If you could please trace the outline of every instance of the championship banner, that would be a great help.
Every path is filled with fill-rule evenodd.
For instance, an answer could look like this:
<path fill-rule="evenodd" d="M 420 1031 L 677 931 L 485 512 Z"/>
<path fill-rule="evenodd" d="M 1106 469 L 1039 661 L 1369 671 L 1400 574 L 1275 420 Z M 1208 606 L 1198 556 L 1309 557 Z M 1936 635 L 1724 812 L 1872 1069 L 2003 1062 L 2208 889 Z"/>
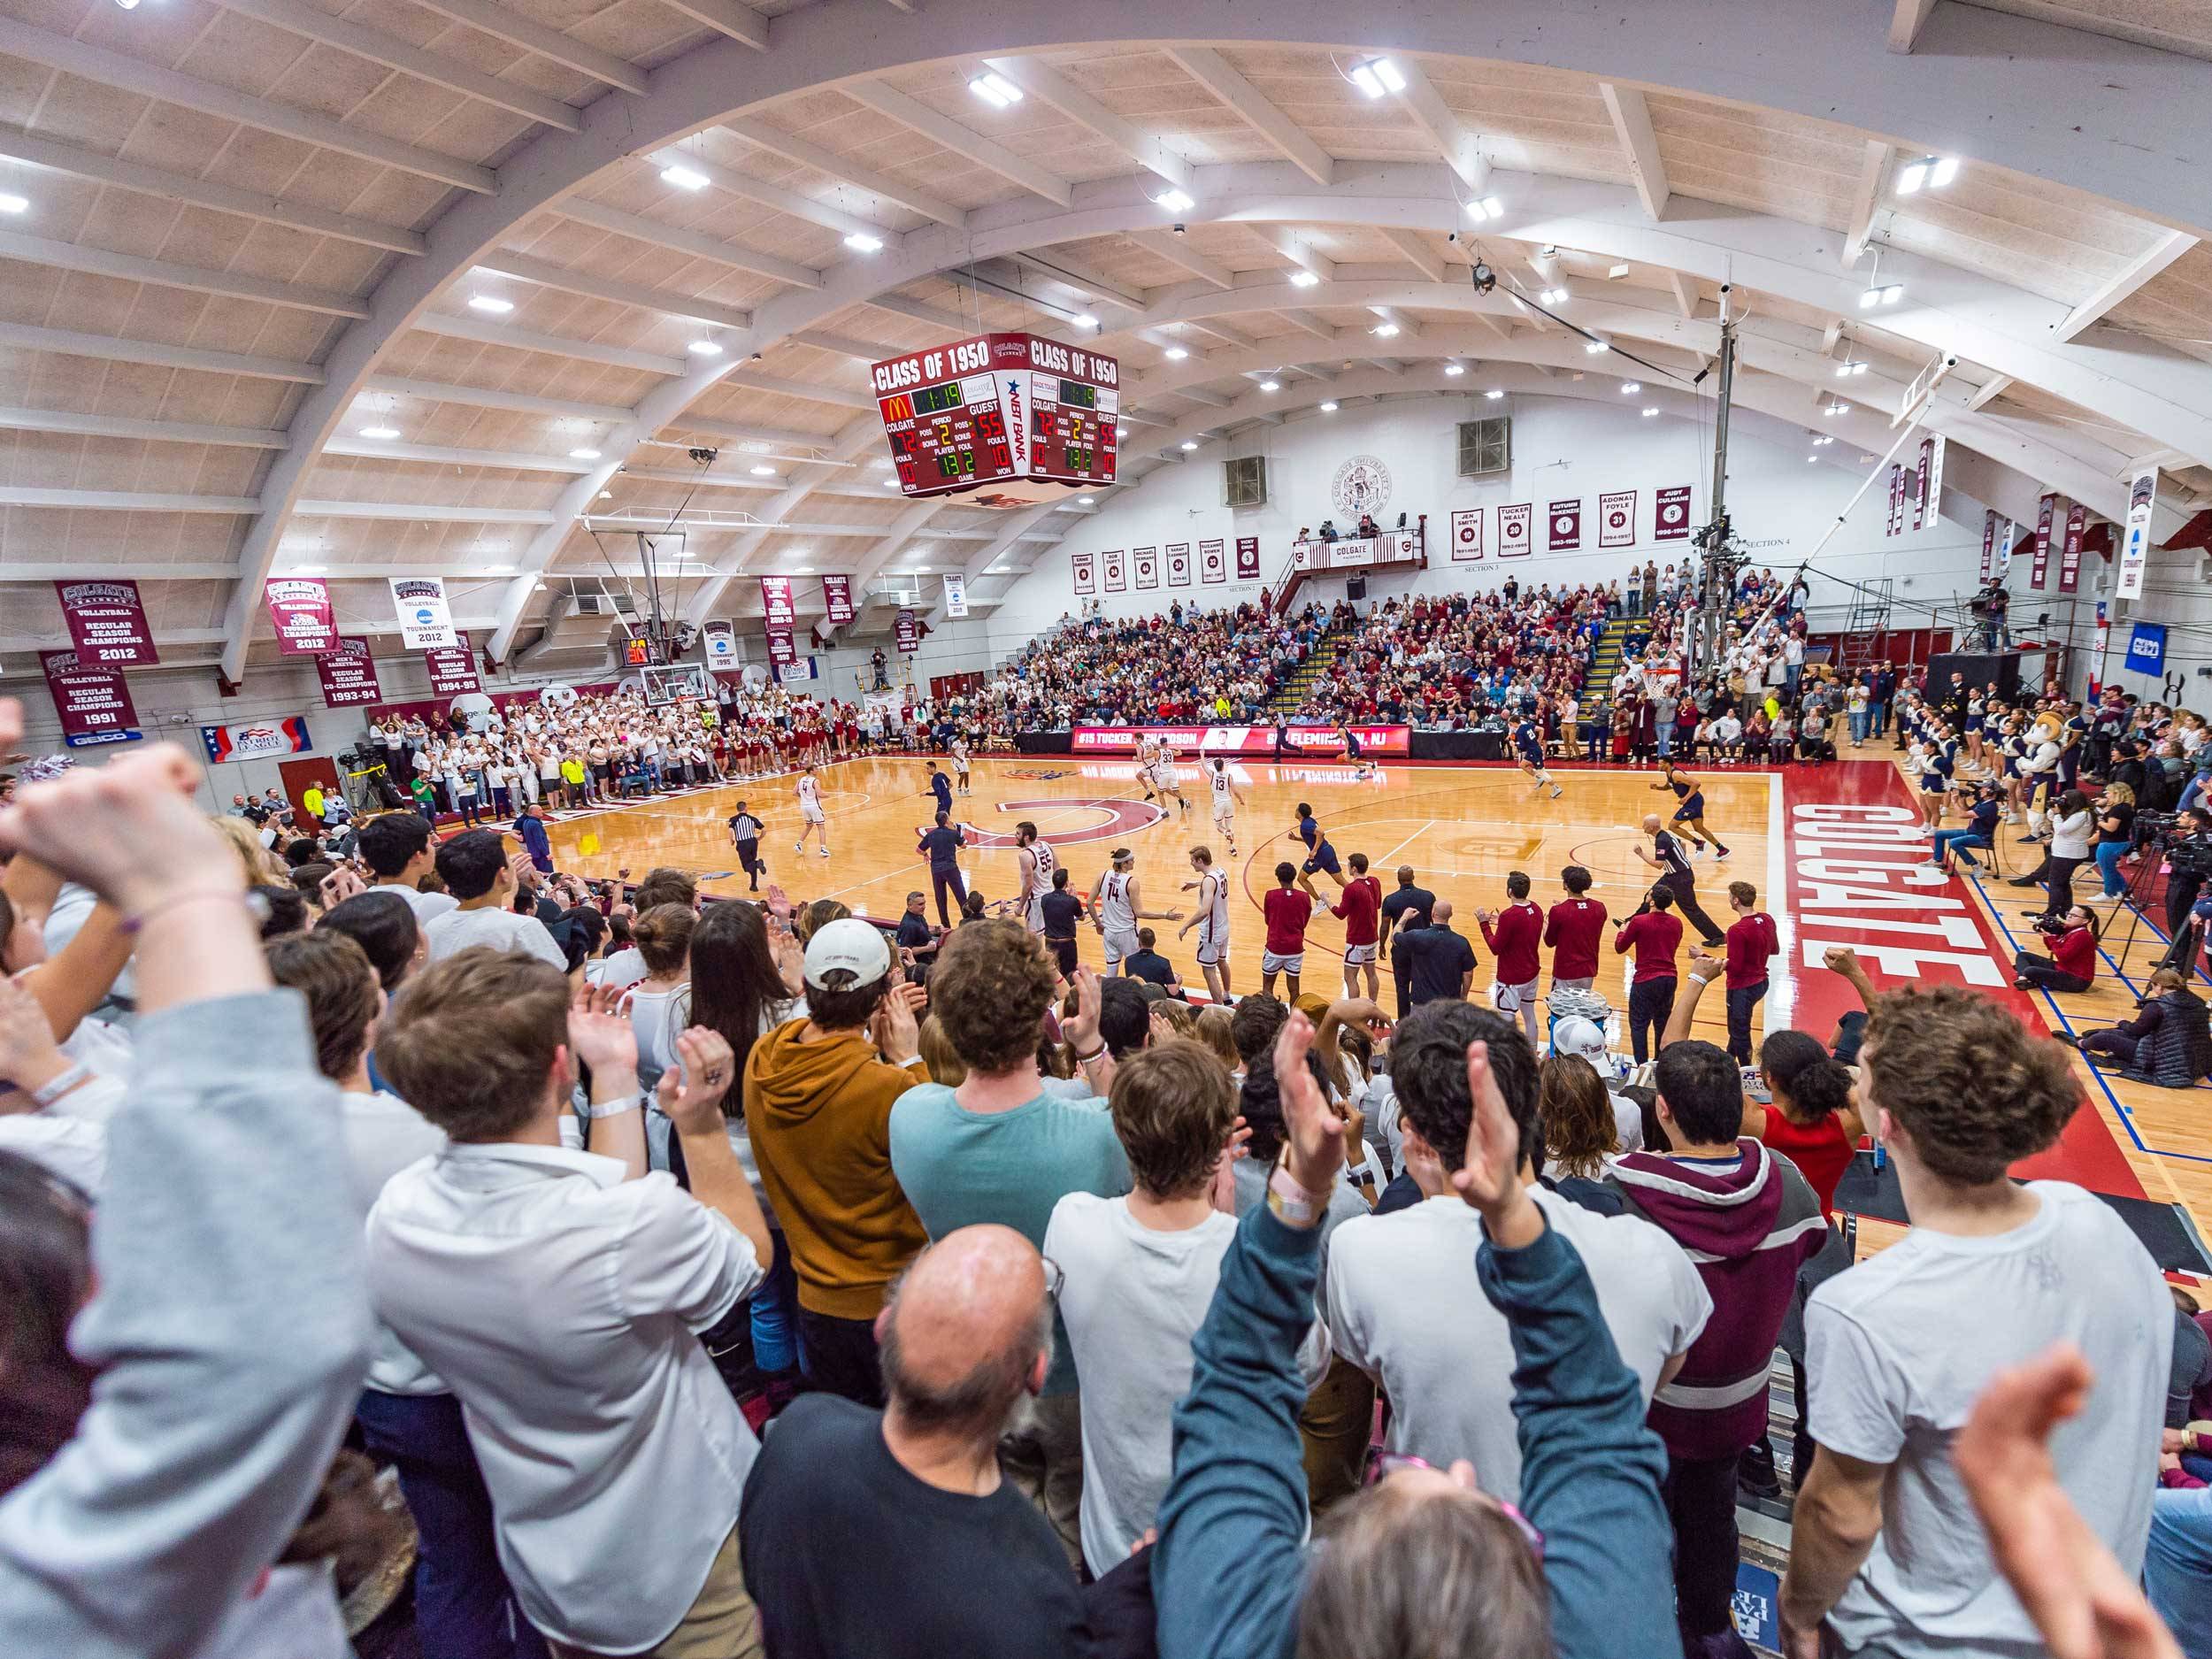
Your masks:
<path fill-rule="evenodd" d="M 964 574 L 956 572 L 949 572 L 943 579 L 943 594 L 946 614 L 949 618 L 964 618 L 969 614 Z"/>
<path fill-rule="evenodd" d="M 764 629 L 771 664 L 779 668 L 795 661 L 797 657 L 793 630 L 789 626 L 772 625 Z M 909 649 L 902 644 L 901 649 Z"/>
<path fill-rule="evenodd" d="M 376 703 L 381 701 L 380 689 L 367 637 L 340 636 L 334 649 L 316 658 L 325 706 L 334 709 Z"/>
<path fill-rule="evenodd" d="M 2048 566 L 2056 500 L 2055 493 L 2047 493 L 2039 499 L 2031 573 L 2031 587 L 2039 590 L 2044 588 Z"/>
<path fill-rule="evenodd" d="M 1260 558 L 1259 540 L 1256 537 L 1241 537 L 1237 539 L 1235 545 L 1235 574 L 1237 581 L 1257 580 L 1260 575 Z"/>
<path fill-rule="evenodd" d="M 1218 585 L 1226 582 L 1225 542 L 1222 540 L 1202 541 L 1198 545 L 1202 582 L 1210 585 Z"/>
<path fill-rule="evenodd" d="M 1169 588 L 1188 588 L 1191 584 L 1190 545 L 1185 544 L 1167 544 L 1165 549 L 1166 561 L 1166 581 Z"/>
<path fill-rule="evenodd" d="M 1600 499 L 1600 530 L 1599 547 L 1603 548 L 1629 548 L 1636 545 L 1635 516 L 1637 491 L 1601 494 Z"/>
<path fill-rule="evenodd" d="M 119 580 L 54 583 L 78 663 L 87 667 L 99 665 L 114 668 L 155 664 L 159 661 L 135 580 Z"/>
<path fill-rule="evenodd" d="M 2077 591 L 2086 528 L 2086 508 L 2079 503 L 2070 504 L 2068 513 L 2060 567 L 2059 591 L 2070 594 Z"/>
<path fill-rule="evenodd" d="M 281 578 L 269 580 L 265 586 L 265 600 L 281 655 L 319 655 L 336 648 L 335 621 L 326 583 L 318 579 Z"/>
<path fill-rule="evenodd" d="M 1268 757 L 1275 752 L 1276 727 L 1269 726 L 1076 726 L 1071 733 L 1070 752 L 1079 755 L 1128 755 L 1135 753 L 1141 740 L 1163 740 L 1179 750 L 1202 757 L 1210 756 Z M 1340 730 L 1333 726 L 1293 726 L 1287 728 L 1288 745 L 1302 757 L 1341 757 L 1345 748 Z M 1363 756 L 1407 756 L 1409 751 L 1409 726 L 1386 725 L 1350 726 Z"/>
<path fill-rule="evenodd" d="M 1153 589 L 1157 588 L 1159 580 L 1157 547 L 1139 547 L 1133 551 L 1134 585 L 1139 589 Z"/>
<path fill-rule="evenodd" d="M 1904 495 L 1904 469 L 1901 464 L 1893 463 L 1890 470 L 1888 516 L 1885 534 L 1886 537 L 1896 537 L 1901 531 Z"/>
<path fill-rule="evenodd" d="M 741 665 L 738 658 L 733 624 L 728 619 L 718 618 L 707 620 L 702 627 L 702 638 L 706 663 L 711 672 L 725 674 L 741 673 Z"/>
<path fill-rule="evenodd" d="M 142 736 L 123 673 L 110 664 L 85 662 L 75 650 L 40 652 L 41 662 L 68 748 L 79 748 L 137 741 Z"/>
<path fill-rule="evenodd" d="M 313 748 L 305 716 L 297 715 L 272 721 L 226 726 L 203 726 L 200 730 L 207 759 L 215 764 L 306 753 Z"/>
<path fill-rule="evenodd" d="M 1993 573 L 1995 536 L 1998 516 L 1993 509 L 1985 510 L 1979 571 L 1980 578 L 1986 582 Z"/>
<path fill-rule="evenodd" d="M 1089 595 L 1096 593 L 1094 556 L 1087 551 L 1071 554 L 1071 566 L 1073 591 L 1077 595 Z"/>
<path fill-rule="evenodd" d="M 919 618 L 911 608 L 903 608 L 898 612 L 895 626 L 895 634 L 897 652 L 910 655 L 918 649 L 919 638 Z"/>
<path fill-rule="evenodd" d="M 1532 504 L 1500 505 L 1496 510 L 1498 521 L 1497 556 L 1501 558 L 1528 557 L 1532 552 Z"/>
<path fill-rule="evenodd" d="M 1655 541 L 1673 541 L 1687 539 L 1690 534 L 1690 517 L 1693 487 L 1684 486 L 1660 488 L 1655 491 Z"/>
<path fill-rule="evenodd" d="M 2141 595 L 2149 548 L 2148 541 L 2155 503 L 2158 471 L 2154 466 L 2139 471 L 2132 477 L 2116 592 L 2119 598 L 2135 598 Z"/>
<path fill-rule="evenodd" d="M 851 579 L 848 574 L 825 575 L 822 584 L 826 613 L 826 621 L 832 626 L 849 624 L 856 620 L 856 615 L 852 595 Z"/>
<path fill-rule="evenodd" d="M 1125 557 L 1123 549 L 1109 549 L 1102 553 L 1103 590 L 1108 593 L 1120 593 L 1127 590 Z"/>
<path fill-rule="evenodd" d="M 759 578 L 763 605 L 764 621 L 770 626 L 780 626 L 788 630 L 795 625 L 795 608 L 793 593 L 793 579 L 787 576 L 764 576 Z"/>
<path fill-rule="evenodd" d="M 416 651 L 455 645 L 456 638 L 442 578 L 404 578 L 388 580 L 404 649 Z"/>
<path fill-rule="evenodd" d="M 1908 473 L 1908 482 L 1910 494 L 1911 527 L 1916 532 L 1922 528 L 1928 498 L 1928 486 L 1933 442 L 1932 438 L 1924 438 L 1919 447 L 1918 459 Z"/>
<path fill-rule="evenodd" d="M 1472 562 L 1481 560 L 1485 556 L 1484 534 L 1484 511 L 1478 509 L 1453 510 L 1450 515 L 1452 542 L 1452 562 Z"/>
<path fill-rule="evenodd" d="M 1582 505 L 1579 498 L 1551 501 L 1548 507 L 1548 551 L 1554 552 L 1579 549 L 1581 546 L 1581 519 Z"/>
<path fill-rule="evenodd" d="M 1947 440 L 1943 434 L 1938 434 L 1923 444 L 1926 460 L 1923 493 L 1927 524 L 1932 527 L 1938 522 L 1939 517 L 1943 475 Z"/>
<path fill-rule="evenodd" d="M 431 682 L 431 695 L 438 699 L 480 693 L 482 687 L 467 634 L 460 632 L 456 647 L 434 649 L 422 653 Z"/>

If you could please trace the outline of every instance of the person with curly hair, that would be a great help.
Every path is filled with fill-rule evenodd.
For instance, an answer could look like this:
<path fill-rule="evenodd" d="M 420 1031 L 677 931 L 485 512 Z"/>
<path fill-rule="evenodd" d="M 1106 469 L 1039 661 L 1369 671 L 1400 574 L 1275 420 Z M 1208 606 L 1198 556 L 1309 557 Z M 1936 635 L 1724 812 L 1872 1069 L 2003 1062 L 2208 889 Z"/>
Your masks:
<path fill-rule="evenodd" d="M 1556 1051 L 1541 1063 L 1539 1077 L 1539 1117 L 1540 1120 L 1544 1184 L 1562 1196 L 1603 1215 L 1618 1215 L 1624 1207 L 1618 1191 L 1603 1183 L 1609 1161 L 1621 1150 L 1612 1099 L 1596 1069 L 1583 1056 Z"/>

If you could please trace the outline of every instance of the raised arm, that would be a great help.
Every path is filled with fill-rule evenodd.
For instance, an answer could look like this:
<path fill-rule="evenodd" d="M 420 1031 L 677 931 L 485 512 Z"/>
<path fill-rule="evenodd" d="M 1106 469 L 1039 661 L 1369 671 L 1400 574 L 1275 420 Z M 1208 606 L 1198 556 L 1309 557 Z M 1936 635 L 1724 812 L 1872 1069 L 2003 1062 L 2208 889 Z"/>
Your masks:
<path fill-rule="evenodd" d="M 1697 946 L 1691 946 L 1689 968 L 1682 974 L 1674 1005 L 1658 1046 L 1662 1049 L 1689 1036 L 1698 1004 L 1707 987 L 1724 972 L 1724 964 Z"/>

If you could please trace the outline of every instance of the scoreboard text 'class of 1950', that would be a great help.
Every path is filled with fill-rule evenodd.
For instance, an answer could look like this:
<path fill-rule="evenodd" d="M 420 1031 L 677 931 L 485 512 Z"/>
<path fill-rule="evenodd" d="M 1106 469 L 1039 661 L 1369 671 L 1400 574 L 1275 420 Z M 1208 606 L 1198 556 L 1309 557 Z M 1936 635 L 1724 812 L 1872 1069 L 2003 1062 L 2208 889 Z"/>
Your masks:
<path fill-rule="evenodd" d="M 914 497 L 971 489 L 999 480 L 1046 480 L 1070 486 L 1111 484 L 1116 475 L 1118 370 L 1116 359 L 1034 335 L 999 332 L 887 359 L 872 365 L 871 379 L 903 494 Z"/>

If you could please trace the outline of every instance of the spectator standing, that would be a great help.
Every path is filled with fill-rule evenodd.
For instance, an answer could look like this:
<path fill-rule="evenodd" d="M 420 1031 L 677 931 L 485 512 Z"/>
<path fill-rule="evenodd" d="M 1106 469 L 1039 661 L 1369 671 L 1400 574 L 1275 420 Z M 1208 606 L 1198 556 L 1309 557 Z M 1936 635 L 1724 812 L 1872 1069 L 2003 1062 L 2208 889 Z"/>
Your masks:
<path fill-rule="evenodd" d="M 1546 920 L 1542 909 L 1530 901 L 1531 881 L 1525 872 L 1514 870 L 1507 878 L 1508 905 L 1501 911 L 1480 911 L 1477 918 L 1486 946 L 1492 949 L 1496 966 L 1494 996 L 1499 1011 L 1511 1018 L 1517 1014 L 1531 1044 L 1538 1041 L 1536 1002 L 1540 962 L 1540 947 Z"/>
<path fill-rule="evenodd" d="M 397 893 L 411 908 L 419 923 L 425 925 L 457 907 L 457 901 L 448 893 L 424 893 L 419 886 L 422 878 L 433 872 L 435 864 L 431 848 L 434 833 L 429 819 L 417 813 L 391 812 L 371 818 L 358 831 L 356 850 L 374 876 L 373 886 Z"/>
<path fill-rule="evenodd" d="M 1756 908 L 1756 889 L 1751 882 L 1737 880 L 1728 886 L 1730 906 L 1737 917 L 1725 935 L 1725 963 L 1728 1051 L 1740 1067 L 1752 1064 L 1752 1022 L 1755 1010 L 1769 992 L 1769 962 L 1780 949 L 1778 929 L 1770 916 Z"/>
<path fill-rule="evenodd" d="M 469 830 L 441 844 L 436 854 L 436 872 L 457 905 L 429 920 L 424 927 L 433 964 L 475 946 L 524 954 L 565 972 L 567 957 L 544 924 L 533 916 L 516 915 L 511 908 L 517 889 L 517 876 L 497 830 Z"/>
<path fill-rule="evenodd" d="M 1562 885 L 1566 899 L 1551 906 L 1546 920 L 1543 941 L 1554 950 L 1552 987 L 1555 992 L 1566 989 L 1591 990 L 1598 970 L 1607 911 L 1603 902 L 1586 896 L 1594 882 L 1587 868 L 1571 864 L 1562 870 Z"/>
<path fill-rule="evenodd" d="M 548 833 L 541 817 L 541 810 L 538 801 L 533 800 L 523 803 L 514 824 L 515 832 L 535 870 L 543 874 L 551 874 L 555 868 Z"/>

